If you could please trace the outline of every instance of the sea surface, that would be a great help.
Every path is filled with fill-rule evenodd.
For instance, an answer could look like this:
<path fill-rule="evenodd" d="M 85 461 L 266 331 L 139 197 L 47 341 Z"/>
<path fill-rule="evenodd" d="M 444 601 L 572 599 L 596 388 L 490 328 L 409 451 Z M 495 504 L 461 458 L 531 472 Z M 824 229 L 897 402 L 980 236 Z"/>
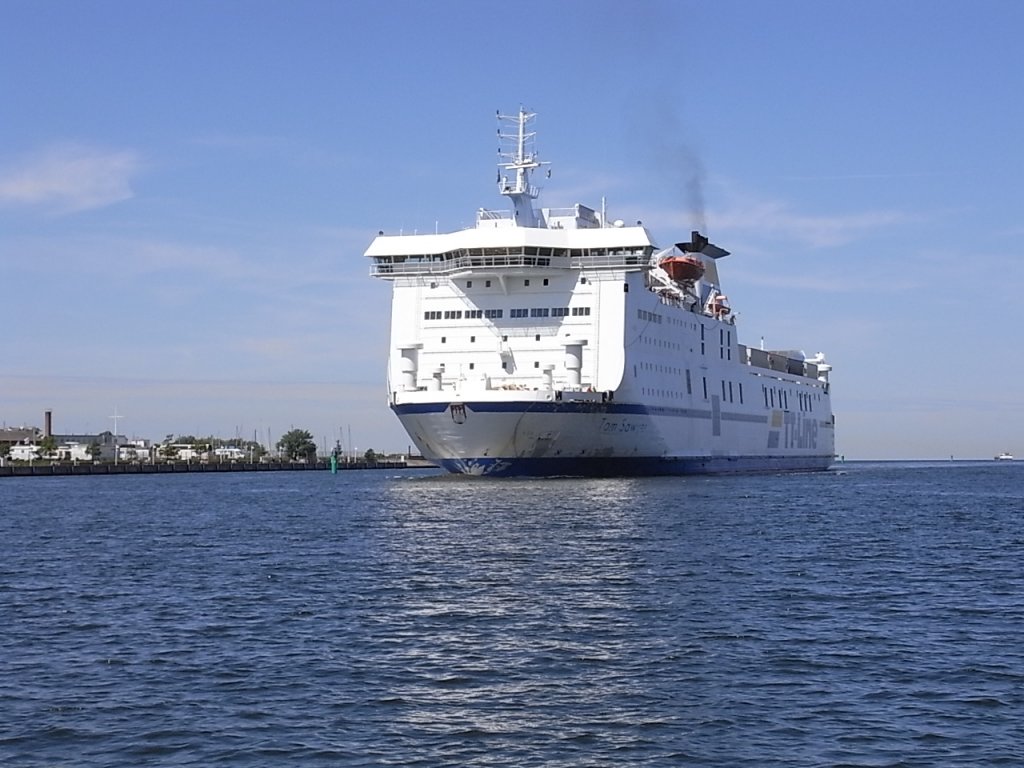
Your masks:
<path fill-rule="evenodd" d="M 777 766 L 1024 766 L 1024 462 L 846 463 L 827 473 L 725 477 L 581 480 L 480 480 L 412 470 L 88 477 L 0 478 L 0 764 L 8 768 L 71 766 Z"/>

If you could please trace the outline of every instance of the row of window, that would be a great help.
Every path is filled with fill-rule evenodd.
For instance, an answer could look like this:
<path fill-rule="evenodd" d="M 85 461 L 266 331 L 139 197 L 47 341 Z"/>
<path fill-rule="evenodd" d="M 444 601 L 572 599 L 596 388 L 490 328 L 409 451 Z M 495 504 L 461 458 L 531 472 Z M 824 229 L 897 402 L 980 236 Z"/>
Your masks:
<path fill-rule="evenodd" d="M 529 317 L 534 318 L 561 317 L 573 316 L 578 317 L 591 315 L 591 307 L 556 307 L 552 308 L 516 308 L 510 309 L 510 318 L 516 319 Z M 495 319 L 503 318 L 503 309 L 489 309 L 485 310 L 429 310 L 424 312 L 424 320 L 443 320 L 480 319 L 480 318 Z"/>
<path fill-rule="evenodd" d="M 766 385 L 762 385 L 765 407 L 775 408 L 778 402 L 778 407 L 784 410 L 789 410 L 789 392 L 781 388 L 770 387 Z M 799 410 L 803 412 L 810 412 L 814 410 L 814 402 L 820 399 L 820 394 L 816 393 L 813 396 L 809 393 L 801 393 L 796 393 Z"/>
<path fill-rule="evenodd" d="M 789 390 L 762 385 L 765 407 L 789 410 Z M 721 393 L 722 401 L 732 403 L 738 399 L 739 404 L 744 404 L 743 382 L 737 382 L 735 389 L 732 381 L 721 380 Z M 814 402 L 820 399 L 820 392 L 815 394 L 798 392 L 796 396 L 800 412 L 810 412 L 814 411 Z M 682 391 L 642 388 L 642 394 L 676 399 L 682 396 Z M 679 368 L 644 363 L 639 366 L 644 369 L 673 374 L 681 372 Z M 692 395 L 692 386 L 690 369 L 685 369 L 686 395 Z M 708 400 L 708 382 L 706 377 L 702 377 L 702 392 L 704 400 Z M 638 371 L 634 366 L 634 377 Z"/>
<path fill-rule="evenodd" d="M 731 330 L 719 329 L 720 359 L 732 360 L 732 337 Z M 678 343 L 665 341 L 661 339 L 640 335 L 641 342 L 673 349 L 682 349 Z M 663 316 L 640 309 L 637 314 L 642 319 L 657 324 L 663 322 Z M 703 324 L 699 324 L 700 338 L 700 349 L 701 355 L 706 355 L 706 328 Z M 696 324 L 692 327 L 696 329 Z"/>
<path fill-rule="evenodd" d="M 647 311 L 643 309 L 638 309 L 638 315 L 639 319 L 658 324 L 663 323 L 664 318 L 660 314 Z"/>
<path fill-rule="evenodd" d="M 531 279 L 528 278 L 523 280 L 523 284 L 526 288 L 531 285 Z M 549 278 L 542 278 L 542 286 L 549 286 Z M 488 288 L 492 286 L 492 281 L 488 279 L 484 281 L 484 286 Z M 466 288 L 473 288 L 473 280 L 466 280 Z M 586 282 L 585 277 L 581 282 Z"/>
<path fill-rule="evenodd" d="M 530 246 L 472 248 L 455 249 L 441 254 L 429 254 L 401 255 L 377 257 L 378 261 L 400 261 L 425 262 L 458 259 L 488 257 L 520 257 L 524 256 L 572 258 L 618 256 L 634 255 L 639 256 L 649 256 L 652 250 L 649 246 L 639 246 L 632 247 L 571 249 L 554 247 Z"/>
<path fill-rule="evenodd" d="M 474 334 L 469 337 L 469 343 L 475 343 L 477 338 Z M 542 334 L 535 334 L 534 337 L 535 341 L 540 342 L 542 338 Z M 447 336 L 440 336 L 440 343 L 444 344 L 447 343 Z M 506 335 L 501 335 L 501 342 L 507 342 L 509 337 Z M 489 339 L 494 337 L 487 336 Z"/>
<path fill-rule="evenodd" d="M 721 380 L 722 402 L 734 403 L 738 393 L 738 402 L 743 405 L 744 399 L 742 382 L 737 382 L 735 389 L 733 381 Z M 642 388 L 642 394 L 647 395 L 677 399 L 683 396 L 682 391 L 650 388 Z M 686 388 L 686 395 L 692 395 L 692 385 L 690 372 L 687 368 L 685 372 Z M 709 399 L 707 376 L 702 378 L 702 393 L 705 400 Z"/>
<path fill-rule="evenodd" d="M 531 286 L 531 279 L 526 277 L 523 281 L 524 288 Z M 473 288 L 474 283 L 472 279 L 465 282 L 465 287 L 468 289 Z M 484 288 L 492 288 L 492 280 L 488 279 L 484 281 Z M 579 284 L 587 284 L 588 280 L 584 275 L 579 278 Z M 439 286 L 439 282 L 430 282 L 430 289 L 437 289 Z M 542 286 L 549 286 L 549 278 L 542 278 Z M 625 289 L 628 291 L 628 284 Z"/>
<path fill-rule="evenodd" d="M 765 406 L 773 408 L 776 406 L 776 392 L 778 395 L 778 407 L 784 410 L 788 410 L 788 392 L 785 390 L 777 390 L 773 387 L 768 387 L 763 385 L 763 390 Z"/>
<path fill-rule="evenodd" d="M 699 324 L 687 318 L 680 318 L 670 315 L 668 316 L 638 308 L 637 313 L 638 318 L 645 321 L 657 324 L 663 324 L 674 325 L 680 327 L 686 327 L 692 330 L 696 330 Z"/>
<path fill-rule="evenodd" d="M 640 337 L 640 343 L 665 349 L 682 350 L 683 346 L 679 343 L 667 341 L 657 338 L 644 335 Z"/>
<path fill-rule="evenodd" d="M 720 329 L 720 358 L 726 360 L 732 360 L 732 337 L 731 330 Z M 676 342 L 666 340 L 644 334 L 640 336 L 640 342 L 642 343 L 669 349 L 682 350 L 682 345 Z M 706 328 L 702 323 L 700 327 L 700 349 L 701 355 L 706 355 Z M 649 313 L 642 310 L 638 311 L 649 316 L 645 318 L 641 315 L 642 319 L 646 319 L 652 322 L 662 322 L 651 318 L 661 316 L 654 313 Z"/>

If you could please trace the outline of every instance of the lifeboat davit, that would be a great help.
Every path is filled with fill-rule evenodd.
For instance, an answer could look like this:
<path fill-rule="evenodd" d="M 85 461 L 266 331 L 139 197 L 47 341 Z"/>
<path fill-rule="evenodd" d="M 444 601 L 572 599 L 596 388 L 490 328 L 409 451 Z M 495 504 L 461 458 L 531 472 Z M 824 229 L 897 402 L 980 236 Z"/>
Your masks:
<path fill-rule="evenodd" d="M 705 268 L 701 260 L 691 256 L 670 256 L 660 261 L 660 267 L 674 280 L 678 282 L 698 280 L 704 274 Z"/>
<path fill-rule="evenodd" d="M 732 310 L 728 305 L 728 297 L 721 294 L 716 294 L 711 300 L 709 304 L 709 309 L 714 316 L 720 318 L 730 314 Z"/>

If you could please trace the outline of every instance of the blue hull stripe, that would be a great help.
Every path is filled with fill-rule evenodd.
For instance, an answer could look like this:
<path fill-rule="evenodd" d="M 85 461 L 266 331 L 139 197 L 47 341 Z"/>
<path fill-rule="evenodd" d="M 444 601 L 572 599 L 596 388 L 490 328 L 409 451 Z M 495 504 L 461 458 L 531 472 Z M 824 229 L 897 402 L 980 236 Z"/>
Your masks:
<path fill-rule="evenodd" d="M 590 414 L 597 413 L 679 417 L 686 418 L 711 419 L 713 413 L 709 410 L 648 406 L 632 403 L 564 401 L 548 401 L 520 402 L 460 402 L 471 412 L 482 413 L 575 413 Z M 398 415 L 428 414 L 445 412 L 451 403 L 425 403 L 392 405 L 392 410 Z M 767 423 L 768 417 L 763 415 L 730 413 L 723 412 L 720 417 L 724 420 Z"/>

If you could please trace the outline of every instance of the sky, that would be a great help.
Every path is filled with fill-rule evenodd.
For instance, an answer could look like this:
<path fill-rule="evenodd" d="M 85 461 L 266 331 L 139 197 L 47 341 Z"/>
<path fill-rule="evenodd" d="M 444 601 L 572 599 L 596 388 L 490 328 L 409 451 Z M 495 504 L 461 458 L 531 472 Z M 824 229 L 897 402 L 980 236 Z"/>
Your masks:
<path fill-rule="evenodd" d="M 442 231 L 471 226 L 478 207 L 507 208 L 495 189 L 497 112 L 535 111 L 538 150 L 551 167 L 540 205 L 607 204 L 610 217 L 642 221 L 664 246 L 699 228 L 733 254 L 719 264 L 743 344 L 825 353 L 831 363 L 838 453 L 849 459 L 989 458 L 1004 450 L 1024 456 L 1024 301 L 1024 45 L 1024 4 L 1013 0 L 718 0 L 372 1 L 0 0 L 0 426 L 39 425 L 50 408 L 56 433 L 117 432 L 149 439 L 188 434 L 276 441 L 289 428 L 309 429 L 320 446 L 399 451 L 410 443 L 385 402 L 391 286 L 370 276 L 365 250 L 377 231 Z"/>

